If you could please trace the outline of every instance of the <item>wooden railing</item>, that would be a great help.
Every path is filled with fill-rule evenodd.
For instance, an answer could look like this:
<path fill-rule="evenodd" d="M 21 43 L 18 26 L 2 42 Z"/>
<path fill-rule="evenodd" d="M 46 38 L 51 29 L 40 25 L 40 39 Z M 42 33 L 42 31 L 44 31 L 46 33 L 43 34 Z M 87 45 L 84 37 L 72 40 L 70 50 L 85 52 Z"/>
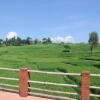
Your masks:
<path fill-rule="evenodd" d="M 42 92 L 54 93 L 61 94 L 70 95 L 74 95 L 75 96 L 80 94 L 77 93 L 67 92 L 52 90 L 38 88 L 34 88 L 29 85 L 32 84 L 40 84 L 45 85 L 60 86 L 75 88 L 79 88 L 81 87 L 81 100 L 90 100 L 90 97 L 96 97 L 100 98 L 100 95 L 98 94 L 92 94 L 90 93 L 90 89 L 100 89 L 100 87 L 98 86 L 90 86 L 90 77 L 100 77 L 100 74 L 90 74 L 90 72 L 83 71 L 82 73 L 69 73 L 53 72 L 40 71 L 36 70 L 29 70 L 26 68 L 19 69 L 5 68 L 0 68 L 0 70 L 13 71 L 20 72 L 20 77 L 19 79 L 15 78 L 0 77 L 0 80 L 6 80 L 15 81 L 19 82 L 19 87 L 18 85 L 4 84 L 0 83 L 0 87 L 1 90 L 5 90 L 19 93 L 21 95 L 19 96 L 25 97 L 29 95 L 41 96 L 45 97 L 58 99 L 65 100 L 76 100 L 76 99 L 64 97 L 59 96 L 55 96 L 44 94 L 30 92 L 30 90 L 36 90 Z M 35 73 L 48 74 L 54 75 L 73 76 L 77 76 L 81 77 L 81 86 L 71 84 L 67 84 L 55 83 L 50 82 L 36 81 L 31 80 L 30 77 L 31 73 Z M 1 87 L 1 86 L 12 87 L 19 88 L 19 90 L 7 88 Z"/>

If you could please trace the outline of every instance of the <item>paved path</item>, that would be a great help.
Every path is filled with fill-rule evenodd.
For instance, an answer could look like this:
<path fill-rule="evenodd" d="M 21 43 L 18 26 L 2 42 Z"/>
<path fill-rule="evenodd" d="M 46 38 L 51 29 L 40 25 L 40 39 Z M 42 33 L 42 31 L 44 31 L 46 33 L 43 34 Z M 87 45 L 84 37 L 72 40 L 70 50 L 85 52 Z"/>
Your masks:
<path fill-rule="evenodd" d="M 52 100 L 54 99 L 49 99 L 37 97 L 30 96 L 26 97 L 21 97 L 17 94 L 16 93 L 4 92 L 0 91 L 0 100 Z"/>

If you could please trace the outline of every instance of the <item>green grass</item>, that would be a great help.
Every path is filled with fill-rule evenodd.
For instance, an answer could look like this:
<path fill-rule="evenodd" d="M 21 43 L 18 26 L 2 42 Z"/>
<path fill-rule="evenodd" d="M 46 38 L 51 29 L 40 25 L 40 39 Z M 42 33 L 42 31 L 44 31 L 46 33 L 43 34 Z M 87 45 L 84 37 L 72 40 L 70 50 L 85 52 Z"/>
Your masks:
<path fill-rule="evenodd" d="M 67 72 L 80 73 L 83 71 L 90 71 L 91 73 L 100 74 L 100 47 L 94 50 L 93 54 L 90 54 L 89 47 L 89 45 L 83 44 L 69 44 L 71 48 L 71 50 L 69 53 L 65 53 L 61 51 L 64 49 L 64 46 L 55 44 L 43 45 L 42 44 L 40 45 L 21 46 L 5 47 L 0 47 L 0 67 L 11 68 L 19 68 L 26 67 L 30 69 L 41 70 L 45 71 L 62 72 Z M 79 77 L 71 77 L 56 75 L 52 75 L 38 74 L 34 73 L 30 75 L 32 80 L 43 81 L 54 82 L 72 84 L 76 84 L 80 85 L 81 78 Z M 35 84 L 30 86 L 33 86 L 31 87 L 45 88 L 55 90 L 67 91 L 71 92 L 75 92 L 80 93 L 80 89 L 54 86 L 43 85 L 39 85 Z M 19 73 L 4 71 L 0 71 L 0 76 L 7 77 L 12 77 L 19 78 Z M 91 78 L 91 85 L 95 85 L 100 86 L 100 78 Z M 7 83 L 14 84 L 18 84 L 18 82 L 14 82 L 8 81 L 0 80 L 1 83 Z M 91 90 L 92 93 L 96 93 L 100 94 L 100 91 L 96 90 Z M 99 98 L 91 98 L 91 100 L 99 100 Z M 78 95 L 78 97 L 74 96 L 76 98 L 80 98 Z M 73 97 L 69 95 L 67 95 L 70 97 Z M 39 92 L 38 90 L 37 92 Z M 57 95 L 56 93 L 55 95 Z M 64 96 L 66 96 L 65 94 Z"/>

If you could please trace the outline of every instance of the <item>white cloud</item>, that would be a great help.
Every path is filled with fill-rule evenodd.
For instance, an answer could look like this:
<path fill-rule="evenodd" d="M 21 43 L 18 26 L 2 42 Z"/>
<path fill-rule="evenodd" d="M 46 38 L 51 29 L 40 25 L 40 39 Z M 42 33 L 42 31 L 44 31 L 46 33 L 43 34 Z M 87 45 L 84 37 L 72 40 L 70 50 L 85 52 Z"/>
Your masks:
<path fill-rule="evenodd" d="M 55 38 L 51 37 L 51 41 L 54 43 L 62 43 L 60 42 L 67 43 L 75 43 L 75 41 L 74 37 L 70 36 L 63 37 L 59 36 L 57 37 L 53 37 Z"/>
<path fill-rule="evenodd" d="M 8 32 L 6 38 L 11 39 L 14 37 L 17 38 L 17 33 L 15 32 Z"/>

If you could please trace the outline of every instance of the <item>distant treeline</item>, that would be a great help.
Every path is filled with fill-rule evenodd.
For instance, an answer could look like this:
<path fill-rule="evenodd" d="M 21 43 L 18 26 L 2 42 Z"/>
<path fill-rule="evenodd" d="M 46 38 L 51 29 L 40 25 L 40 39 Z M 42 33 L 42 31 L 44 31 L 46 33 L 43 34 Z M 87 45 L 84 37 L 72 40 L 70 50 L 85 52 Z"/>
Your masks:
<path fill-rule="evenodd" d="M 22 39 L 21 37 L 17 37 L 17 38 L 14 37 L 10 39 L 6 38 L 5 40 L 1 39 L 0 40 L 0 46 L 18 46 L 25 45 L 38 44 L 51 44 L 52 42 L 50 38 L 49 37 L 47 38 L 43 38 L 42 40 L 36 39 L 33 40 L 31 37 L 27 37 L 26 39 Z"/>

